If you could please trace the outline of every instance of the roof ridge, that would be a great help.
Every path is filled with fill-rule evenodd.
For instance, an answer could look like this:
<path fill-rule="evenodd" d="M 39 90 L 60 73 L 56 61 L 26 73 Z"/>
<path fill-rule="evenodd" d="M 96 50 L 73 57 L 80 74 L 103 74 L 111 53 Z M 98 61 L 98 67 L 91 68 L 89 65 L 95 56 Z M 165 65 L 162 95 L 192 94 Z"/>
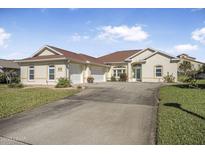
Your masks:
<path fill-rule="evenodd" d="M 47 46 L 54 49 L 54 50 L 58 49 L 62 50 L 66 52 L 74 53 L 75 54 L 80 54 L 72 51 L 71 51 L 61 48 L 49 45 L 45 45 Z M 59 52 L 60 52 L 60 51 L 59 50 Z"/>
<path fill-rule="evenodd" d="M 78 54 L 80 55 L 87 56 L 93 58 L 97 59 L 97 58 L 86 54 L 80 53 Z"/>
<path fill-rule="evenodd" d="M 103 64 L 103 62 L 97 58 L 89 55 L 88 54 L 80 53 L 80 52 L 78 53 L 70 51 L 60 48 L 48 45 L 47 46 L 53 49 L 58 51 L 59 52 L 63 54 L 63 56 L 68 57 L 70 53 L 71 59 L 76 60 L 80 60 L 85 62 L 88 61 L 95 63 Z M 74 56 L 71 56 L 72 55 Z"/>

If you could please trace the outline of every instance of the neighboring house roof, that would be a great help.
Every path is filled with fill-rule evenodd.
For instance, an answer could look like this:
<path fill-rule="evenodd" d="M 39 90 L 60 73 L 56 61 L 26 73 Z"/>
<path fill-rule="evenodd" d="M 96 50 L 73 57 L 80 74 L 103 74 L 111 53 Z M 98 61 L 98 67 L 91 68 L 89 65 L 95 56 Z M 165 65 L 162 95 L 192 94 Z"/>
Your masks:
<path fill-rule="evenodd" d="M 67 58 L 71 60 L 80 62 L 84 63 L 88 63 L 101 64 L 101 65 L 104 63 L 97 58 L 84 54 L 79 53 L 79 54 L 74 52 L 59 48 L 52 46 L 48 45 L 42 48 L 36 53 L 32 56 L 34 57 L 30 57 L 22 60 L 25 61 L 39 60 L 54 59 L 60 59 Z M 38 56 L 44 48 L 47 48 L 55 52 L 57 53 L 54 55 Z"/>
<path fill-rule="evenodd" d="M 205 64 L 204 62 L 199 62 L 201 61 L 195 60 L 197 59 L 186 54 L 181 54 L 177 56 L 179 58 L 183 60 L 191 61 L 194 62 L 202 64 Z"/>
<path fill-rule="evenodd" d="M 183 57 L 187 57 L 187 58 L 195 60 L 197 58 L 193 57 L 192 57 L 187 54 L 184 53 L 177 56 L 179 58 Z"/>
<path fill-rule="evenodd" d="M 205 64 L 204 62 L 201 62 L 193 59 L 182 57 L 183 58 L 179 58 L 186 61 L 190 61 L 202 64 Z"/>
<path fill-rule="evenodd" d="M 98 59 L 104 62 L 104 63 L 108 63 L 111 62 L 109 63 L 116 62 L 124 62 L 125 60 L 126 59 L 131 56 L 135 54 L 140 51 L 142 50 L 122 50 L 124 51 L 119 51 L 109 54 L 108 54 L 104 56 L 99 57 Z"/>
<path fill-rule="evenodd" d="M 13 61 L 15 60 L 10 60 L 0 59 L 0 67 L 3 68 L 8 68 L 19 69 L 20 68 L 18 64 Z"/>

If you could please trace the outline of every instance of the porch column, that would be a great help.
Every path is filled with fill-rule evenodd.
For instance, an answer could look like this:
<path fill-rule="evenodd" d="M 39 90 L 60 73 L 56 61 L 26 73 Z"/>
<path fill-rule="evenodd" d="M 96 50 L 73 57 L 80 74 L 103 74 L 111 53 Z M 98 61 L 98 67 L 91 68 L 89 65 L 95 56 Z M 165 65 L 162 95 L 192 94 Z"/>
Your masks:
<path fill-rule="evenodd" d="M 130 61 L 128 64 L 128 82 L 131 82 L 132 80 L 132 67 Z"/>
<path fill-rule="evenodd" d="M 84 82 L 87 83 L 87 77 L 91 76 L 90 66 L 88 65 L 86 65 L 85 69 Z"/>

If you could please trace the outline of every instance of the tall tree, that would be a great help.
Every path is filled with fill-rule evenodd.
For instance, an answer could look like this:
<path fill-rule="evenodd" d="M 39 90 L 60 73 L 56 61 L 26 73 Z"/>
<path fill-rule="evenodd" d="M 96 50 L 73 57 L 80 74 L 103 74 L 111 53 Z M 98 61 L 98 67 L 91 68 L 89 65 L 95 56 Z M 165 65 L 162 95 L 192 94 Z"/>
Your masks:
<path fill-rule="evenodd" d="M 183 61 L 180 65 L 179 67 L 179 71 L 185 75 L 186 76 L 192 71 L 192 67 L 193 68 L 191 63 L 187 61 Z"/>

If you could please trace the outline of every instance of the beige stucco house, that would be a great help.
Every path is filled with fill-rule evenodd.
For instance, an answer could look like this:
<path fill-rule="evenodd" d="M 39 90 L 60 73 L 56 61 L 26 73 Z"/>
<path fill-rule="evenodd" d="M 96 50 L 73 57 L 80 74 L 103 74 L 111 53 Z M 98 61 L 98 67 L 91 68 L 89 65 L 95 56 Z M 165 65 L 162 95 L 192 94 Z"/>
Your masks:
<path fill-rule="evenodd" d="M 94 82 L 105 82 L 110 80 L 113 75 L 117 80 L 121 73 L 126 73 L 128 77 L 128 82 L 163 82 L 164 78 L 167 74 L 175 76 L 175 82 L 177 82 L 177 73 L 179 64 L 181 61 L 182 57 L 175 57 L 166 53 L 162 51 L 150 48 L 139 50 L 129 50 L 119 51 L 106 55 L 97 58 L 87 55 L 73 52 L 62 49 L 55 47 L 46 45 L 39 50 L 30 57 L 25 59 L 19 60 L 18 62 L 20 66 L 21 74 L 21 83 L 29 85 L 55 85 L 60 77 L 68 78 L 73 84 L 86 83 L 89 76 L 91 76 L 94 78 Z"/>

